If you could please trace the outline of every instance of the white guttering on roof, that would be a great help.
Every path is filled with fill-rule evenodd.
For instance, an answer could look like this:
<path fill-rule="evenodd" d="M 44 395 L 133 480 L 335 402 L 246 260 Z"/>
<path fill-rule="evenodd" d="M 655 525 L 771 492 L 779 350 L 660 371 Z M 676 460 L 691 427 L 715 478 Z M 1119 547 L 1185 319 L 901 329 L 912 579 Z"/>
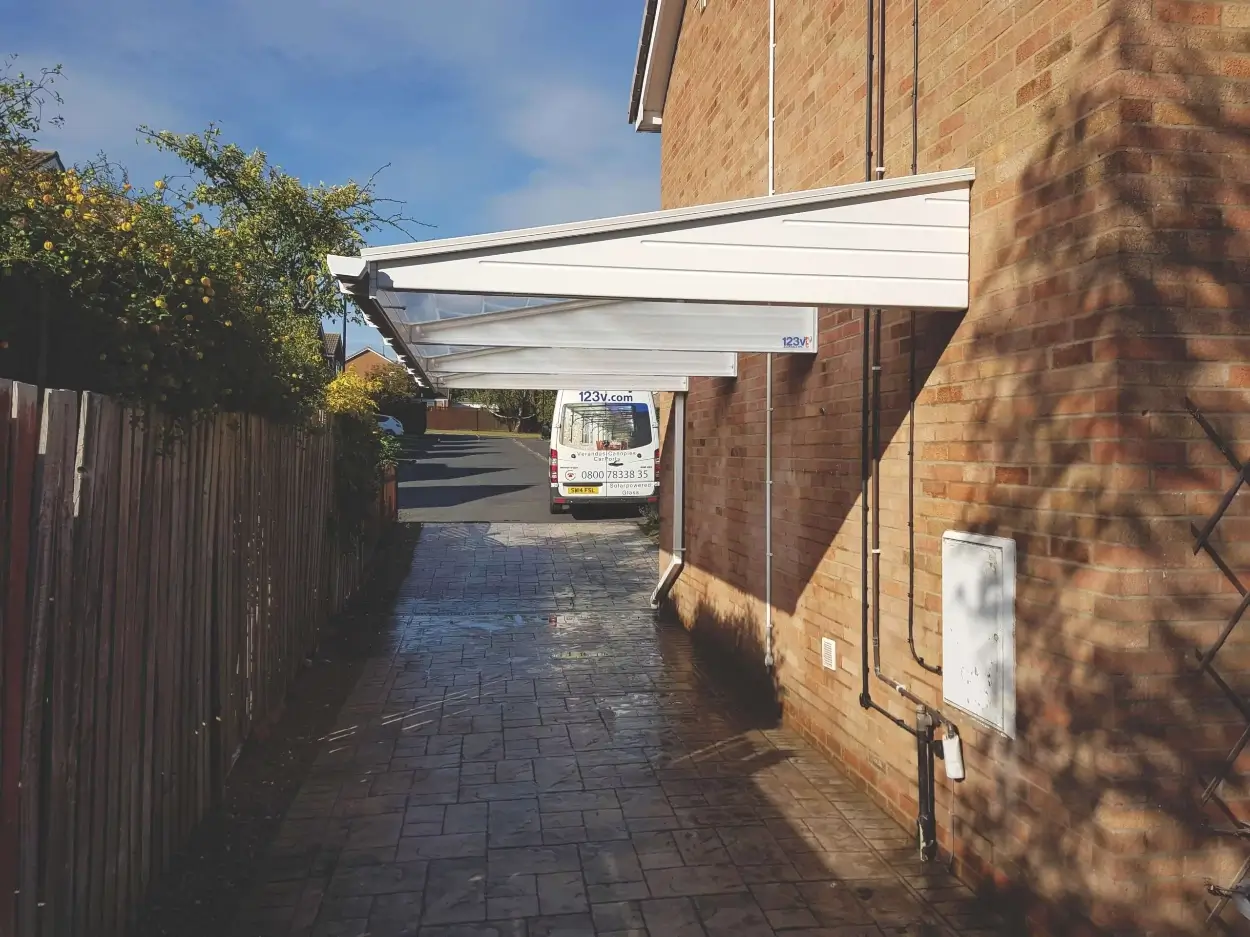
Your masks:
<path fill-rule="evenodd" d="M 628 121 L 640 132 L 660 132 L 662 123 L 662 118 L 687 0 L 647 0 L 645 8 L 634 77 Z"/>

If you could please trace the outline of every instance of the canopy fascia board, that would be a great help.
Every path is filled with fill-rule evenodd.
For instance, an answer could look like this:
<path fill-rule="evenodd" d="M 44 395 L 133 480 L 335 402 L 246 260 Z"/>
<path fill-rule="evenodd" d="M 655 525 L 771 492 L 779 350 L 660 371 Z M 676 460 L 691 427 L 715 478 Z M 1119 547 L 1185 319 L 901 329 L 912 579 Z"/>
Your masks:
<path fill-rule="evenodd" d="M 424 359 L 426 370 L 435 381 L 443 374 L 462 373 L 492 373 L 537 374 L 570 378 L 585 374 L 595 375 L 603 373 L 675 376 L 737 377 L 737 357 L 735 353 L 691 351 L 631 351 L 588 349 L 497 348 L 488 350 L 458 353 Z"/>
<path fill-rule="evenodd" d="M 380 290 L 557 296 L 573 298 L 732 303 L 959 309 L 967 308 L 971 169 L 942 172 L 570 224 L 362 250 L 375 294 Z M 346 273 L 359 276 L 359 264 Z"/>
<path fill-rule="evenodd" d="M 489 389 L 544 390 L 593 389 L 605 391 L 688 391 L 689 378 L 669 375 L 610 374 L 586 374 L 569 377 L 561 377 L 548 374 L 507 374 L 463 372 L 439 376 L 434 383 L 440 389 L 464 389 L 485 390 Z"/>
<path fill-rule="evenodd" d="M 624 301 L 576 301 L 447 319 L 408 325 L 406 337 L 409 343 L 565 349 L 602 349 L 648 351 L 660 349 L 713 352 L 738 352 L 813 353 L 817 350 L 818 310 L 814 307 Z"/>

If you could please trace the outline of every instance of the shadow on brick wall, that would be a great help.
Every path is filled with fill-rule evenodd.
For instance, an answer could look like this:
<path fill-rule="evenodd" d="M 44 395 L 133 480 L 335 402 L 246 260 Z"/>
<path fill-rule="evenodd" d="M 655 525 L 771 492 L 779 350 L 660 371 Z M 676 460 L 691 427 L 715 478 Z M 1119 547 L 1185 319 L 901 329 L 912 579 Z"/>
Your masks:
<path fill-rule="evenodd" d="M 1188 395 L 1230 441 L 1239 458 L 1250 458 L 1250 396 L 1228 387 L 1226 365 L 1246 361 L 1250 319 L 1244 305 L 1250 272 L 1243 240 L 1250 197 L 1250 97 L 1242 84 L 1219 77 L 1225 54 L 1250 48 L 1244 33 L 1167 22 L 1183 6 L 1192 15 L 1200 5 L 1150 5 L 1114 0 L 1106 29 L 1081 55 L 1086 85 L 1046 111 L 1051 136 L 1022 176 L 1013 230 L 999 249 L 995 267 L 1011 274 L 989 277 L 987 312 L 969 325 L 969 360 L 1010 354 L 1017 363 L 975 414 L 995 464 L 1028 467 L 1028 485 L 992 486 L 986 503 L 969 503 L 958 523 L 964 530 L 1017 535 L 1021 572 L 1018 599 L 1018 742 L 999 744 L 997 781 L 960 795 L 960 816 L 995 845 L 994 864 L 1020 885 L 1003 893 L 1052 934 L 1077 934 L 1091 918 L 1108 933 L 1197 934 L 1212 901 L 1201 891 L 1204 876 L 1226 885 L 1250 850 L 1206 825 L 1230 826 L 1213 801 L 1204 808 L 1199 798 L 1246 725 L 1209 676 L 1196 675 L 1195 654 L 1211 645 L 1239 598 L 1208 556 L 1193 556 L 1190 522 L 1203 523 L 1235 476 L 1184 406 Z M 1212 543 L 1246 581 L 1248 496 L 1241 493 Z M 1215 663 L 1242 696 L 1250 684 L 1250 622 L 1243 622 Z M 1235 814 L 1247 819 L 1245 781 L 1235 778 L 1218 793 Z M 997 409 L 1007 400 L 1030 400 L 1035 409 L 1023 427 Z M 1018 324 L 1020 305 L 1037 314 L 1025 335 Z M 984 856 L 967 863 L 989 876 Z M 1245 926 L 1231 908 L 1224 919 Z"/>

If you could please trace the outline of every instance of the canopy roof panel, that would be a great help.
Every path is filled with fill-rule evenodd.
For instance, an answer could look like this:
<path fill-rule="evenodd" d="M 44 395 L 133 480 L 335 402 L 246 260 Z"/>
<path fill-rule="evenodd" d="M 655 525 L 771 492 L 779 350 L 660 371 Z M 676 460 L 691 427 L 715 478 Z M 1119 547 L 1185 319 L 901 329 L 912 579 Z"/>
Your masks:
<path fill-rule="evenodd" d="M 963 309 L 968 303 L 969 169 L 534 229 L 362 250 L 377 288 L 407 291 L 557 296 L 583 298 Z"/>
<path fill-rule="evenodd" d="M 737 357 L 735 353 L 695 351 L 632 351 L 585 349 L 499 348 L 430 358 L 424 362 L 430 376 L 436 383 L 443 375 L 457 373 L 559 374 L 573 376 L 600 375 L 604 373 L 679 376 L 704 376 L 735 377 L 737 373 Z"/>
<path fill-rule="evenodd" d="M 440 344 L 545 348 L 591 348 L 647 351 L 654 349 L 735 352 L 815 352 L 817 339 L 817 308 L 808 307 L 626 301 L 574 301 L 543 306 L 414 324 L 407 327 L 406 341 L 416 345 Z"/>
<path fill-rule="evenodd" d="M 499 374 L 466 372 L 441 376 L 435 385 L 443 389 L 490 389 L 547 390 L 592 389 L 607 391 L 687 391 L 689 386 L 689 378 L 664 375 L 585 374 L 572 376 L 556 374 L 537 375 L 533 374 Z"/>
<path fill-rule="evenodd" d="M 329 257 L 330 269 L 419 377 L 451 387 L 566 387 L 570 384 L 642 389 L 637 379 L 648 376 L 671 390 L 670 370 L 685 376 L 727 372 L 722 359 L 696 357 L 737 352 L 815 352 L 818 306 L 864 306 L 962 310 L 967 307 L 971 170 L 960 170 L 511 232 L 366 249 L 359 258 Z M 614 355 L 558 354 L 554 350 L 621 353 Z M 506 348 L 498 358 L 483 354 L 486 348 Z"/>

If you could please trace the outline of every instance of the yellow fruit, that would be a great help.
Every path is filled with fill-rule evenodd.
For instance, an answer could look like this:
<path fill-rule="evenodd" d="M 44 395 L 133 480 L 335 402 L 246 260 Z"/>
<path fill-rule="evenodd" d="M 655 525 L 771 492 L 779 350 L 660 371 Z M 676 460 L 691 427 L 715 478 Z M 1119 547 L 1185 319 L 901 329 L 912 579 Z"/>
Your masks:
<path fill-rule="evenodd" d="M 231 327 L 232 325 L 232 321 L 228 319 L 224 321 L 224 325 L 227 327 Z"/>
<path fill-rule="evenodd" d="M 211 281 L 209 277 L 203 276 L 200 280 L 201 285 L 205 287 L 211 287 Z"/>
<path fill-rule="evenodd" d="M 209 304 L 211 302 L 211 298 L 208 296 L 204 296 L 201 301 L 205 304 Z"/>
<path fill-rule="evenodd" d="M 184 282 L 187 286 L 193 285 L 194 281 L 190 278 L 186 278 Z"/>
<path fill-rule="evenodd" d="M 42 202 L 48 205 L 53 204 L 54 200 L 53 196 L 49 195 L 42 196 Z"/>
<path fill-rule="evenodd" d="M 157 180 L 154 184 L 154 188 L 159 191 L 165 188 L 165 182 L 162 180 Z"/>
<path fill-rule="evenodd" d="M 67 207 L 64 211 L 64 216 L 67 218 L 73 218 L 73 210 Z"/>
<path fill-rule="evenodd" d="M 42 248 L 46 251 L 52 251 L 54 247 L 53 243 L 50 241 L 45 241 Z"/>

